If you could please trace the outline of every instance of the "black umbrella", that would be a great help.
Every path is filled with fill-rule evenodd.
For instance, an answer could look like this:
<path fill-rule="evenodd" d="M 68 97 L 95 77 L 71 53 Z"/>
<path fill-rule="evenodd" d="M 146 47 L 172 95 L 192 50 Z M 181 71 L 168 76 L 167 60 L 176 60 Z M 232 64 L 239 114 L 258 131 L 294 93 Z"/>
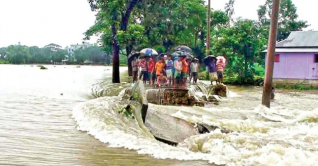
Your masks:
<path fill-rule="evenodd" d="M 216 57 L 214 55 L 210 55 L 205 58 L 204 57 L 204 62 L 207 66 L 208 65 L 211 63 L 212 59 L 215 59 L 216 61 Z"/>
<path fill-rule="evenodd" d="M 194 57 L 194 56 L 187 52 L 181 51 L 176 51 L 171 54 L 173 57 L 186 57 L 188 59 L 193 59 Z"/>
<path fill-rule="evenodd" d="M 140 53 L 138 52 L 134 52 L 136 53 L 132 53 L 128 58 L 128 61 L 130 62 L 136 57 L 137 59 L 140 55 Z"/>
<path fill-rule="evenodd" d="M 192 49 L 187 46 L 181 45 L 182 46 L 178 46 L 173 50 L 177 51 L 181 51 L 189 53 L 192 53 Z"/>

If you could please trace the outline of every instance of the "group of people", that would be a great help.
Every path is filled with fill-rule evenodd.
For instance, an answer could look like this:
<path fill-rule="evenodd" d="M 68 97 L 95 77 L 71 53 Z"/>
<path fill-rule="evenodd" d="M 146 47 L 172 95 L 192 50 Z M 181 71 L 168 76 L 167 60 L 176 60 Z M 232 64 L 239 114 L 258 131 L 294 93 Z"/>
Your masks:
<path fill-rule="evenodd" d="M 173 57 L 169 55 L 165 55 L 158 59 L 151 57 L 148 58 L 142 57 L 139 60 L 135 57 L 131 63 L 132 67 L 133 75 L 133 82 L 136 82 L 138 78 L 143 80 L 145 85 L 148 80 L 150 85 L 155 85 L 159 88 L 163 86 L 185 87 L 188 76 L 190 77 L 190 82 L 193 77 L 193 82 L 197 84 L 197 79 L 199 68 L 199 61 L 195 58 L 191 60 L 185 57 Z M 139 74 L 139 68 L 142 69 Z"/>
<path fill-rule="evenodd" d="M 216 58 L 212 58 L 214 59 L 211 59 L 210 63 L 206 66 L 206 72 L 210 73 L 209 74 L 210 80 L 212 85 L 215 80 L 216 82 L 217 83 L 222 83 L 224 82 L 224 78 L 223 74 L 225 66 L 225 63 L 223 59 L 221 57 L 218 61 Z"/>

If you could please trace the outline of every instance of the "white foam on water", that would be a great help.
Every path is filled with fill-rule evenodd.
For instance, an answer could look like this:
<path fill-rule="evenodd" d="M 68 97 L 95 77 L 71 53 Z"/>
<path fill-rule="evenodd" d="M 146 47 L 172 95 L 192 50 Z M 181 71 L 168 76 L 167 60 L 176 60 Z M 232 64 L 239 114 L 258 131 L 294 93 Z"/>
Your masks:
<path fill-rule="evenodd" d="M 241 97 L 243 96 L 239 95 L 236 93 L 232 91 L 229 91 L 229 97 L 231 98 Z"/>
<path fill-rule="evenodd" d="M 96 138 L 114 148 L 124 148 L 135 150 L 140 154 L 147 154 L 159 159 L 196 160 L 208 160 L 210 163 L 232 165 L 316 165 L 318 158 L 318 108 L 310 110 L 291 109 L 281 105 L 269 109 L 263 106 L 259 106 L 254 109 L 247 110 L 224 107 L 205 108 L 193 107 L 173 107 L 169 106 L 161 109 L 178 111 L 173 111 L 172 116 L 182 119 L 192 123 L 202 123 L 220 128 L 209 133 L 190 137 L 176 147 L 170 146 L 160 142 L 149 136 L 141 129 L 136 121 L 117 113 L 116 109 L 123 107 L 119 102 L 123 93 L 119 96 L 99 98 L 78 105 L 73 111 L 73 118 L 77 121 L 79 130 L 87 132 Z M 243 115 L 247 118 L 230 118 L 236 115 Z M 227 134 L 222 133 L 223 128 L 231 132 Z M 311 95 L 310 98 L 316 98 Z"/>
<path fill-rule="evenodd" d="M 199 154 L 192 152 L 186 148 L 170 146 L 166 144 L 159 142 L 152 137 L 148 137 L 146 133 L 140 128 L 135 120 L 131 119 L 119 114 L 111 108 L 120 107 L 113 105 L 120 100 L 120 97 L 115 97 L 105 97 L 96 99 L 80 104 L 73 109 L 73 118 L 77 121 L 78 125 L 78 130 L 87 132 L 94 137 L 104 143 L 108 143 L 109 147 L 116 148 L 126 148 L 132 150 L 136 150 L 140 154 L 147 154 L 159 159 L 167 159 L 190 160 L 208 160 L 208 156 Z"/>

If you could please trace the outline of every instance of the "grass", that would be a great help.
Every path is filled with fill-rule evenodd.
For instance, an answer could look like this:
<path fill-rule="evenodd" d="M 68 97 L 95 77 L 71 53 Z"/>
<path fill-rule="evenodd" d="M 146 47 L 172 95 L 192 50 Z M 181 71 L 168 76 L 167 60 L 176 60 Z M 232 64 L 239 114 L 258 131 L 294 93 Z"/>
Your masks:
<path fill-rule="evenodd" d="M 318 87 L 312 85 L 302 84 L 293 84 L 281 83 L 277 83 L 279 84 L 275 84 L 274 87 L 278 89 L 287 89 L 302 90 L 318 90 Z"/>
<path fill-rule="evenodd" d="M 1 59 L 0 60 L 0 64 L 9 64 L 9 61 L 8 61 Z"/>

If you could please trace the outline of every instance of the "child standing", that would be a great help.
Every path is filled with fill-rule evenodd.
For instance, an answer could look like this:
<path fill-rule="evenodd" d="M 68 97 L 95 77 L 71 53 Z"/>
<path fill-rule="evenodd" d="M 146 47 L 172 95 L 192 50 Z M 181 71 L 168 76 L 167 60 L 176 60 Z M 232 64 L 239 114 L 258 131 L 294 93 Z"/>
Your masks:
<path fill-rule="evenodd" d="M 185 56 L 182 61 L 182 70 L 181 74 L 182 80 L 182 86 L 186 87 L 184 86 L 186 86 L 186 82 L 189 68 L 189 65 Z"/>
<path fill-rule="evenodd" d="M 175 61 L 174 66 L 175 70 L 174 77 L 174 86 L 175 88 L 177 84 L 179 85 L 181 81 L 181 77 L 182 65 L 182 57 L 178 57 L 178 59 L 179 60 Z"/>
<path fill-rule="evenodd" d="M 153 79 L 155 72 L 154 74 L 155 70 L 155 62 L 151 57 L 148 62 L 148 74 L 149 78 L 148 76 L 149 82 L 149 84 L 152 85 L 154 84 Z"/>
<path fill-rule="evenodd" d="M 139 64 L 139 65 L 141 69 L 141 74 L 139 78 L 141 81 L 141 77 L 143 77 L 143 81 L 145 85 L 146 84 L 148 73 L 147 67 L 147 63 L 145 58 L 143 58 L 143 60 L 142 58 Z"/>
<path fill-rule="evenodd" d="M 169 56 L 167 61 L 166 64 L 166 73 L 168 81 L 168 85 L 172 85 L 173 73 L 172 71 L 174 63 L 173 65 L 173 62 L 171 56 Z"/>
<path fill-rule="evenodd" d="M 157 77 L 161 75 L 160 74 L 163 72 L 164 66 L 164 62 L 163 64 L 162 59 L 158 59 L 160 60 L 156 63 L 155 68 Z"/>

